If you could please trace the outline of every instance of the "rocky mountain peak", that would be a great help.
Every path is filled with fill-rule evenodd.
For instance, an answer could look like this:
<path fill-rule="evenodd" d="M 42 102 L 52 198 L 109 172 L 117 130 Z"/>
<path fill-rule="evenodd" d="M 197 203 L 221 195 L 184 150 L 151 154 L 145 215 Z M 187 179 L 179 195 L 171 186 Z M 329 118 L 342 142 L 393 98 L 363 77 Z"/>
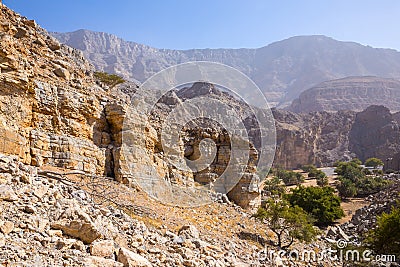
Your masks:
<path fill-rule="evenodd" d="M 79 30 L 71 33 L 52 33 L 60 41 L 76 48 L 80 48 L 88 59 L 95 65 L 96 69 L 119 74 L 130 80 L 144 81 L 152 75 L 165 68 L 182 62 L 205 60 L 223 63 L 236 68 L 250 77 L 261 89 L 272 106 L 286 107 L 304 91 L 324 81 L 343 78 L 350 76 L 374 76 L 400 79 L 400 53 L 394 50 L 386 49 L 378 49 L 351 42 L 341 42 L 325 36 L 297 36 L 256 49 L 201 49 L 181 50 L 159 49 L 127 41 L 109 34 Z"/>

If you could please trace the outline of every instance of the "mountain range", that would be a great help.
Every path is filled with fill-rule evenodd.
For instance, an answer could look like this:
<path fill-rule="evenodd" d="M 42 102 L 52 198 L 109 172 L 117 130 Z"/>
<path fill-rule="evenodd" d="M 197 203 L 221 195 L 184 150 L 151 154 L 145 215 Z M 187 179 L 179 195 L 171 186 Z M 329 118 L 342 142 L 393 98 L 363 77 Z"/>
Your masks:
<path fill-rule="evenodd" d="M 257 49 L 200 49 L 182 50 L 160 49 L 137 43 L 126 41 L 116 36 L 111 34 L 86 30 L 79 30 L 74 32 L 64 33 L 52 33 L 59 41 L 82 51 L 87 59 L 94 65 L 97 70 L 118 74 L 129 80 L 143 82 L 152 75 L 169 66 L 190 61 L 199 61 L 203 60 L 219 62 L 236 68 L 250 77 L 261 89 L 272 106 L 283 108 L 288 106 L 304 91 L 324 82 L 352 76 L 375 76 L 383 78 L 400 79 L 400 52 L 392 49 L 373 48 L 353 42 L 344 42 L 335 40 L 329 37 L 319 35 L 309 36 L 299 36 L 276 42 Z M 344 89 L 351 94 L 351 90 L 345 84 Z M 357 86 L 364 86 L 361 78 Z M 344 109 L 352 109 L 351 102 L 349 107 L 345 105 Z M 336 84 L 335 90 L 342 88 Z M 353 98 L 357 101 L 357 94 Z M 366 96 L 374 100 L 374 97 Z"/>

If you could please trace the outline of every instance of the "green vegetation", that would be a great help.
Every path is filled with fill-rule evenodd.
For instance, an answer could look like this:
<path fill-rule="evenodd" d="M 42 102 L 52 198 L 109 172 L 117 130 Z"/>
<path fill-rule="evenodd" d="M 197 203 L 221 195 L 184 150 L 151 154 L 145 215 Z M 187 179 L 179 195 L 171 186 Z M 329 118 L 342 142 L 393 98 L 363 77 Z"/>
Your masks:
<path fill-rule="evenodd" d="M 324 172 L 320 170 L 319 170 L 313 165 L 304 165 L 302 168 L 303 171 L 308 172 L 308 177 L 311 177 L 316 178 L 318 187 L 319 186 L 327 186 L 328 184 L 328 178 Z"/>
<path fill-rule="evenodd" d="M 294 239 L 302 241 L 309 242 L 313 240 L 317 233 L 313 226 L 313 220 L 304 210 L 297 206 L 290 206 L 288 202 L 282 199 L 274 200 L 271 199 L 262 205 L 254 216 L 259 219 L 267 223 L 272 231 L 274 232 L 278 240 L 276 244 L 279 248 L 287 248 L 293 243 Z"/>
<path fill-rule="evenodd" d="M 342 178 L 340 181 L 340 183 L 337 188 L 339 192 L 339 195 L 343 198 L 347 198 L 354 197 L 357 193 L 357 189 L 354 183 L 350 180 L 346 178 Z"/>
<path fill-rule="evenodd" d="M 288 170 L 279 169 L 275 169 L 274 174 L 279 179 L 283 181 L 286 186 L 294 185 L 298 185 L 304 182 L 304 178 L 300 173 Z"/>
<path fill-rule="evenodd" d="M 339 195 L 344 198 L 356 196 L 364 196 L 369 195 L 375 193 L 379 191 L 383 188 L 388 185 L 388 181 L 381 176 L 369 176 L 372 173 L 360 166 L 359 161 L 353 161 L 347 162 L 339 162 L 335 170 L 338 175 L 338 178 L 340 182 L 338 186 Z M 376 175 L 381 173 L 380 172 L 376 172 Z"/>
<path fill-rule="evenodd" d="M 367 167 L 371 167 L 375 168 L 379 166 L 383 166 L 384 165 L 382 161 L 383 160 L 381 160 L 377 158 L 370 158 L 366 160 L 364 164 Z"/>
<path fill-rule="evenodd" d="M 375 253 L 380 254 L 393 254 L 399 257 L 400 255 L 400 202 L 397 203 L 397 208 L 393 207 L 391 212 L 388 214 L 384 213 L 377 218 L 377 227 L 373 230 L 369 232 L 368 236 L 367 241 L 373 249 Z"/>
<path fill-rule="evenodd" d="M 329 182 L 328 178 L 325 173 L 319 170 L 319 172 L 316 177 L 317 183 L 317 185 L 323 187 L 328 186 Z"/>
<path fill-rule="evenodd" d="M 277 177 L 275 176 L 271 179 L 267 179 L 264 183 L 264 190 L 268 192 L 270 192 L 271 195 L 282 197 L 285 193 L 285 187 L 281 184 L 281 180 Z"/>
<path fill-rule="evenodd" d="M 305 172 L 308 172 L 309 173 L 316 169 L 317 168 L 313 165 L 304 165 L 300 168 Z"/>
<path fill-rule="evenodd" d="M 112 88 L 117 85 L 124 82 L 126 81 L 120 76 L 115 74 L 111 74 L 104 72 L 94 72 L 94 75 L 95 79 L 96 79 L 102 83 Z"/>
<path fill-rule="evenodd" d="M 299 206 L 305 211 L 312 215 L 316 220 L 316 225 L 327 225 L 332 223 L 336 220 L 344 216 L 344 213 L 340 205 L 341 202 L 339 197 L 334 194 L 334 189 L 330 187 L 305 187 L 301 186 L 292 190 L 292 193 L 287 195 L 286 197 L 291 205 L 292 206 Z"/>
<path fill-rule="evenodd" d="M 362 161 L 361 160 L 357 158 L 354 158 L 349 162 L 353 163 L 357 165 L 361 165 L 362 163 Z"/>

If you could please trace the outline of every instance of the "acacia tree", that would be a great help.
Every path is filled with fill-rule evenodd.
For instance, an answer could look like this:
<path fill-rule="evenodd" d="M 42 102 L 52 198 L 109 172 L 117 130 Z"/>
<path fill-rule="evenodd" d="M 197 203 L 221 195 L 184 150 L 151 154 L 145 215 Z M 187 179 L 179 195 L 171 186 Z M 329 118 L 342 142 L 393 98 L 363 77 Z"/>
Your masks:
<path fill-rule="evenodd" d="M 337 188 L 341 197 L 346 199 L 347 198 L 354 197 L 357 193 L 357 189 L 354 183 L 350 180 L 346 178 L 341 178 L 340 181 L 339 186 L 338 184 Z"/>
<path fill-rule="evenodd" d="M 332 223 L 336 220 L 344 216 L 344 213 L 340 205 L 341 202 L 339 197 L 334 194 L 334 189 L 328 186 L 324 187 L 307 187 L 299 186 L 298 188 L 292 189 L 292 193 L 287 195 L 286 196 L 292 206 L 297 206 L 301 207 L 305 211 L 309 213 L 317 220 L 316 223 L 318 225 L 328 225 Z"/>
<path fill-rule="evenodd" d="M 371 167 L 375 168 L 379 166 L 383 166 L 384 164 L 381 159 L 375 158 L 369 158 L 365 161 L 364 165 L 367 167 Z"/>
<path fill-rule="evenodd" d="M 261 207 L 260 207 L 254 216 L 264 222 L 266 222 L 277 238 L 276 246 L 277 246 L 283 249 L 287 248 L 292 245 L 295 239 L 307 242 L 309 242 L 313 240 L 317 233 L 313 226 L 313 218 L 298 206 L 291 207 L 287 201 L 283 200 L 273 200 L 271 199 Z"/>

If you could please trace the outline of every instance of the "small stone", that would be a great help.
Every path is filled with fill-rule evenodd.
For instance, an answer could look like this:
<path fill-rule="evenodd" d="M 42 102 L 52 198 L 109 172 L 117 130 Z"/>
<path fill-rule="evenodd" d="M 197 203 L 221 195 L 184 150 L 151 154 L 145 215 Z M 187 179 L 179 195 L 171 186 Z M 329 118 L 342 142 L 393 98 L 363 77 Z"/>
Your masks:
<path fill-rule="evenodd" d="M 37 22 L 36 24 L 35 20 L 26 20 L 22 22 L 24 23 L 24 24 L 30 27 L 35 28 L 37 27 Z"/>
<path fill-rule="evenodd" d="M 24 208 L 24 211 L 28 213 L 31 213 L 32 214 L 36 212 L 36 208 L 34 206 L 30 205 L 26 205 Z"/>
<path fill-rule="evenodd" d="M 81 240 L 77 240 L 72 244 L 71 249 L 73 249 L 86 252 L 86 247 L 82 241 Z"/>
<path fill-rule="evenodd" d="M 34 190 L 33 194 L 37 197 L 41 199 L 47 192 L 49 188 L 49 187 L 50 186 L 42 185 L 40 186 Z"/>
<path fill-rule="evenodd" d="M 18 198 L 14 191 L 10 186 L 6 185 L 0 185 L 0 199 L 7 201 L 11 201 L 10 202 L 18 200 Z"/>
<path fill-rule="evenodd" d="M 4 246 L 5 244 L 6 240 L 3 234 L 0 233 L 0 247 Z"/>
<path fill-rule="evenodd" d="M 59 77 L 63 78 L 67 80 L 69 80 L 70 76 L 70 74 L 68 70 L 64 68 L 60 67 L 61 68 L 58 68 L 54 70 L 54 74 Z"/>
<path fill-rule="evenodd" d="M 97 241 L 94 241 L 90 246 L 90 254 L 93 256 L 98 256 L 107 258 L 113 256 L 115 250 L 114 243 L 113 241 L 109 240 L 101 240 Z"/>
<path fill-rule="evenodd" d="M 22 174 L 20 177 L 20 181 L 23 183 L 28 184 L 32 184 L 32 178 L 31 176 L 26 174 Z"/>
<path fill-rule="evenodd" d="M 133 252 L 129 250 L 124 248 L 120 248 L 118 254 L 118 262 L 122 263 L 124 267 L 151 267 L 152 265 L 148 260 L 140 255 Z"/>
<path fill-rule="evenodd" d="M 83 266 L 92 267 L 124 267 L 124 264 L 115 261 L 111 259 L 105 259 L 101 257 L 93 256 L 89 256 L 85 261 L 85 265 Z"/>
<path fill-rule="evenodd" d="M 93 223 L 77 220 L 70 221 L 66 219 L 63 219 L 52 224 L 51 226 L 52 228 L 57 230 L 61 230 L 66 234 L 79 239 L 83 241 L 84 243 L 89 244 L 103 236 Z"/>
<path fill-rule="evenodd" d="M 152 248 L 148 250 L 149 253 L 154 254 L 160 254 L 161 252 L 161 250 L 157 248 Z"/>
<path fill-rule="evenodd" d="M 195 226 L 191 225 L 184 225 L 186 226 L 182 226 L 178 233 L 179 236 L 189 239 L 194 238 L 194 239 L 198 239 L 200 237 L 199 232 Z"/>
<path fill-rule="evenodd" d="M 57 41 L 53 39 L 48 39 L 47 42 L 48 47 L 53 51 L 59 50 L 61 47 L 60 43 Z"/>
<path fill-rule="evenodd" d="M 14 228 L 14 223 L 9 221 L 5 221 L 7 222 L 3 222 L 0 227 L 1 232 L 5 234 L 8 234 L 12 232 Z"/>
<path fill-rule="evenodd" d="M 27 31 L 26 29 L 22 27 L 18 27 L 17 30 L 16 34 L 13 36 L 16 38 L 22 38 L 26 36 L 28 32 Z"/>
<path fill-rule="evenodd" d="M 32 42 L 41 46 L 45 46 L 46 44 L 43 39 L 39 38 L 38 38 Z"/>
<path fill-rule="evenodd" d="M 49 230 L 48 233 L 49 236 L 55 236 L 62 237 L 63 235 L 62 231 L 60 230 Z"/>

